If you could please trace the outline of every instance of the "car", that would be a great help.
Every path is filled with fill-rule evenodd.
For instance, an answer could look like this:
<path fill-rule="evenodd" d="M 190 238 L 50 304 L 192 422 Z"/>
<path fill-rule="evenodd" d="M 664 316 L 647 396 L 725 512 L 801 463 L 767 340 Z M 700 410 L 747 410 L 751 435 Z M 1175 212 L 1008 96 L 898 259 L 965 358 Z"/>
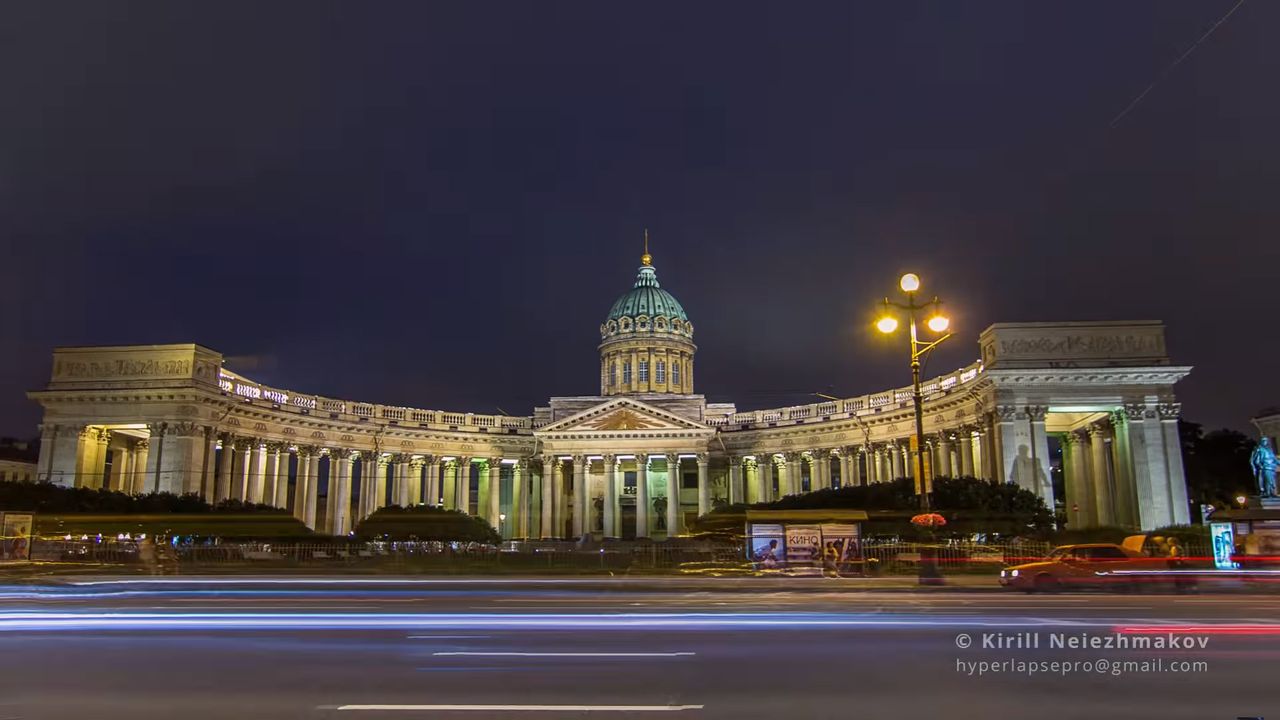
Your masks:
<path fill-rule="evenodd" d="M 1131 590 L 1138 581 L 1137 577 L 1115 571 L 1153 571 L 1166 570 L 1171 566 L 1168 558 L 1154 558 L 1120 545 L 1104 543 L 1093 543 L 1060 546 L 1052 550 L 1043 560 L 1007 567 L 1000 572 L 999 582 L 1003 587 L 1030 592 L 1052 592 L 1067 588 L 1107 588 L 1121 590 Z"/>

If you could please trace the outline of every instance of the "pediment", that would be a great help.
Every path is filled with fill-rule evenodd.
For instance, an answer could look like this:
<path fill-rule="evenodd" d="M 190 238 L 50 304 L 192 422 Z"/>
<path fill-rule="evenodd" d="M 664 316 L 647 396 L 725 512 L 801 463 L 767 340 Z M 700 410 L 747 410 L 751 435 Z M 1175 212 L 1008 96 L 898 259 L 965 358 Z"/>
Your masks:
<path fill-rule="evenodd" d="M 643 402 L 626 398 L 618 398 L 593 407 L 539 429 L 536 433 L 564 433 L 568 432 L 597 433 L 626 432 L 630 434 L 643 434 L 647 432 L 663 433 L 697 431 L 714 431 L 707 426 Z"/>

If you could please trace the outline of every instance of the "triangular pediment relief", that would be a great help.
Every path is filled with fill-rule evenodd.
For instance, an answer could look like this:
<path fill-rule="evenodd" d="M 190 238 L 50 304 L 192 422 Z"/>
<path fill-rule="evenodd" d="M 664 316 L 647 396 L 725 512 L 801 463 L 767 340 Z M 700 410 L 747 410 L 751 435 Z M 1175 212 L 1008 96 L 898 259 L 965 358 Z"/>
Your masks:
<path fill-rule="evenodd" d="M 618 399 L 606 402 L 540 428 L 537 433 L 552 432 L 556 433 L 575 432 L 591 433 L 602 432 L 628 432 L 713 431 L 707 426 L 642 402 L 630 399 Z"/>

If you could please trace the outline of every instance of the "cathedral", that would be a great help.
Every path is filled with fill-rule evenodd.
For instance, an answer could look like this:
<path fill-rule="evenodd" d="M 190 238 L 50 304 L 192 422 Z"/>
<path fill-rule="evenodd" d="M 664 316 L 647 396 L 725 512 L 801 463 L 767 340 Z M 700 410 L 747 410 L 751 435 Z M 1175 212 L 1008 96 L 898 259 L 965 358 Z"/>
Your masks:
<path fill-rule="evenodd" d="M 1173 386 L 1191 370 L 1171 363 L 1160 322 L 997 323 L 979 336 L 978 362 L 923 382 L 924 477 L 918 477 L 911 387 L 810 404 L 739 412 L 733 403 L 710 403 L 695 387 L 695 324 L 680 302 L 661 284 L 647 245 L 633 285 L 617 298 L 600 324 L 599 394 L 554 398 L 525 416 L 492 415 L 345 400 L 261 384 L 227 366 L 219 352 L 196 344 L 56 348 L 48 385 L 28 395 L 43 407 L 37 479 L 67 486 L 198 494 L 211 502 L 236 499 L 279 506 L 320 532 L 343 536 L 380 506 L 432 504 L 481 516 L 507 538 L 672 538 L 683 534 L 691 519 L 724 503 L 753 503 L 816 490 L 914 477 L 918 488 L 937 476 L 970 476 L 1016 483 L 1066 511 L 1070 526 L 1121 525 L 1143 530 L 1189 520 Z M 1062 451 L 1065 497 L 1055 498 L 1051 475 L 1051 442 Z"/>

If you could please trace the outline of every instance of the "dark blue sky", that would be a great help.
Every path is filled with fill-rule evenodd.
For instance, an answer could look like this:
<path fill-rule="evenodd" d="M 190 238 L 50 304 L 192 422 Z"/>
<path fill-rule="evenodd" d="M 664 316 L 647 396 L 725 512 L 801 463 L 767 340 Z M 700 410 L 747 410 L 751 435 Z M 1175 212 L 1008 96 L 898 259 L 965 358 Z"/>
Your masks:
<path fill-rule="evenodd" d="M 1251 412 L 1280 400 L 1276 369 L 1280 194 L 1278 3 L 1248 2 L 1113 128 L 1112 119 L 1234 4 L 1234 0 L 1145 2 L 909 3 L 202 3 L 6 3 L 0 10 L 0 301 L 0 434 L 34 435 L 39 410 L 22 393 L 43 384 L 54 345 L 195 341 L 245 361 L 231 366 L 265 382 L 331 396 L 442 409 L 523 413 L 552 395 L 598 391 L 597 325 L 634 277 L 642 229 L 650 227 L 659 279 L 683 302 L 697 328 L 699 392 L 747 408 L 806 401 L 805 391 L 852 395 L 906 384 L 904 352 L 868 335 L 867 320 L 903 268 L 915 269 L 948 300 L 959 335 L 930 364 L 934 374 L 971 362 L 982 327 L 1003 320 L 1165 319 L 1175 360 L 1197 368 L 1179 389 L 1189 419 L 1244 428 Z"/>

